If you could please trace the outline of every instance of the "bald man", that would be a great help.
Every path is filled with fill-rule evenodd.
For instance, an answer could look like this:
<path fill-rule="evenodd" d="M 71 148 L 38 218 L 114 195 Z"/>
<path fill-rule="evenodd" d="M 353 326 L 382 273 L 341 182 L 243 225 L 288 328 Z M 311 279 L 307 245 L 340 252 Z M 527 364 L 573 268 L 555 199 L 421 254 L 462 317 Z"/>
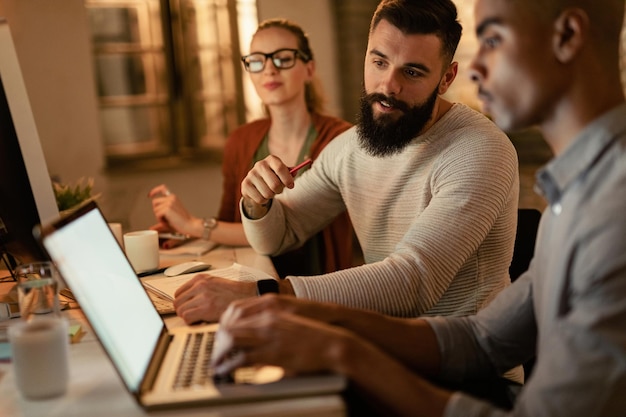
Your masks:
<path fill-rule="evenodd" d="M 232 305 L 223 317 L 215 363 L 221 373 L 243 364 L 272 363 L 296 372 L 333 371 L 349 376 L 355 388 L 384 415 L 456 416 L 530 416 L 599 417 L 626 415 L 626 196 L 626 105 L 620 79 L 618 55 L 625 0 L 476 0 L 475 13 L 479 49 L 470 67 L 485 109 L 504 131 L 538 125 L 556 157 L 538 172 L 537 185 L 550 205 L 542 215 L 534 258 L 528 271 L 477 315 L 457 318 L 396 319 L 368 312 L 280 297 L 265 297 Z M 447 386 L 470 381 L 485 381 L 537 354 L 534 371 L 509 409 L 467 393 L 440 388 L 429 382 L 434 379 Z M 225 355 L 237 348 L 233 357 Z"/>

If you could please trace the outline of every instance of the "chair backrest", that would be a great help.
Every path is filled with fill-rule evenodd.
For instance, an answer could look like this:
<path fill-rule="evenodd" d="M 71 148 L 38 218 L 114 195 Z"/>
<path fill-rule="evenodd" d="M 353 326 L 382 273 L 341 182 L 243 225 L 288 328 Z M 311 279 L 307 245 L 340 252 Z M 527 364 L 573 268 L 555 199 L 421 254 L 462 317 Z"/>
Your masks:
<path fill-rule="evenodd" d="M 514 247 L 514 251 L 511 264 L 509 270 L 511 281 L 515 281 L 519 276 L 527 270 L 534 253 L 537 232 L 541 214 L 539 210 L 531 208 L 518 209 L 518 219 L 516 237 Z"/>
<path fill-rule="evenodd" d="M 523 209 L 518 209 L 518 219 L 516 236 L 512 261 L 509 270 L 510 278 L 512 282 L 527 270 L 534 254 L 537 232 L 541 215 L 540 211 L 536 209 L 527 208 Z M 533 356 L 523 364 L 525 379 L 529 378 L 533 370 L 536 358 Z"/>

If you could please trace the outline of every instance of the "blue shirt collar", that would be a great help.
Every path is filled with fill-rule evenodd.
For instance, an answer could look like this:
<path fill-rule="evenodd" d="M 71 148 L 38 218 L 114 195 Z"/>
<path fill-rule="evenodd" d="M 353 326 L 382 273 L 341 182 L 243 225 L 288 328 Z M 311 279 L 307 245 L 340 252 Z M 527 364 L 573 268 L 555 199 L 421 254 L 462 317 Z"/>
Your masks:
<path fill-rule="evenodd" d="M 600 154 L 610 147 L 620 133 L 626 131 L 626 103 L 621 104 L 597 118 L 586 127 L 561 155 L 553 159 L 545 166 L 536 173 L 536 190 L 544 196 L 553 208 L 558 207 L 564 193 L 577 179 L 585 175 L 594 165 Z"/>

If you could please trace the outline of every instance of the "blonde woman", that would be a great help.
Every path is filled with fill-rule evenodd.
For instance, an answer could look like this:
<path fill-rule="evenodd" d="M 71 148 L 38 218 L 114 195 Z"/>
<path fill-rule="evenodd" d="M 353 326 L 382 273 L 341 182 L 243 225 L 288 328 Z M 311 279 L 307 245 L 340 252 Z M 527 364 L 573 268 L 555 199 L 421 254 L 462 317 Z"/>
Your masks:
<path fill-rule="evenodd" d="M 294 166 L 309 158 L 314 160 L 325 146 L 336 136 L 352 126 L 346 121 L 323 114 L 323 98 L 316 80 L 314 58 L 307 36 L 299 25 L 285 19 L 271 19 L 261 23 L 251 40 L 250 53 L 241 59 L 267 112 L 268 117 L 243 125 L 232 133 L 225 147 L 222 168 L 224 180 L 222 198 L 218 216 L 214 219 L 197 217 L 189 213 L 175 194 L 169 192 L 165 185 L 159 185 L 150 192 L 155 215 L 160 222 L 152 227 L 160 231 L 173 231 L 229 245 L 249 245 L 241 224 L 239 204 L 241 198 L 240 183 L 256 162 L 270 155 L 276 156 L 289 166 Z M 313 275 L 351 267 L 352 261 L 352 228 L 348 216 L 344 213 L 335 219 L 330 225 L 307 241 L 301 248 L 273 258 L 274 264 L 280 276 L 293 275 Z M 299 177 L 307 168 L 299 171 Z"/>

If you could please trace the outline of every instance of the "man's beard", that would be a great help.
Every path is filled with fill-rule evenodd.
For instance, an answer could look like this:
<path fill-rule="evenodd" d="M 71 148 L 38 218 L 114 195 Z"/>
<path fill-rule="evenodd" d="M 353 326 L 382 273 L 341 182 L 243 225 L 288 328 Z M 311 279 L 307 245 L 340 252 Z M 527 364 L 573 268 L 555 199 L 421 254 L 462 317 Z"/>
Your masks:
<path fill-rule="evenodd" d="M 358 136 L 362 147 L 371 155 L 377 157 L 383 157 L 392 155 L 401 151 L 419 134 L 431 118 L 438 94 L 438 88 L 431 95 L 424 103 L 411 107 L 404 102 L 380 93 L 367 94 L 363 92 L 360 101 L 360 115 L 357 127 Z M 384 114 L 375 119 L 373 111 L 373 103 L 383 101 L 404 113 L 395 121 L 393 115 Z"/>

